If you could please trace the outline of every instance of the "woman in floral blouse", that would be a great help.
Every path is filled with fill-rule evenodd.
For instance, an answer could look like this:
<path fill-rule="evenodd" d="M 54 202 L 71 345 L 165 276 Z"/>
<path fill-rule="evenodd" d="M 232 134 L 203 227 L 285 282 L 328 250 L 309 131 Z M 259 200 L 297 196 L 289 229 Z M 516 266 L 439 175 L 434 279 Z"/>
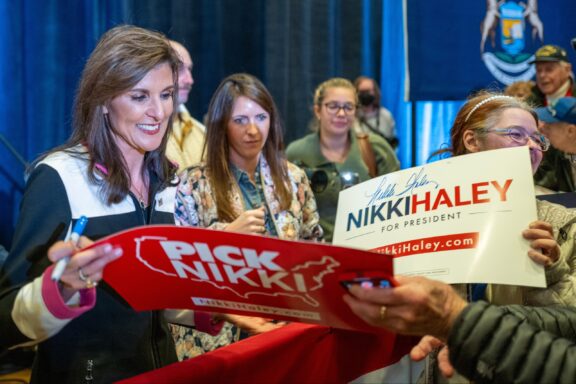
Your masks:
<path fill-rule="evenodd" d="M 283 151 L 283 133 L 277 109 L 269 92 L 257 78 L 247 74 L 234 74 L 223 80 L 213 96 L 207 114 L 207 140 L 204 148 L 206 162 L 188 169 L 181 175 L 181 182 L 177 193 L 175 215 L 177 224 L 195 226 L 274 237 L 289 240 L 320 240 L 323 232 L 320 226 L 316 203 L 305 172 L 286 160 Z M 219 335 L 214 337 L 186 328 L 179 327 L 175 329 L 178 354 L 182 360 L 227 344 L 239 338 L 240 330 L 227 323 Z M 260 333 L 280 326 L 266 319 L 224 314 L 224 318 L 250 334 Z"/>

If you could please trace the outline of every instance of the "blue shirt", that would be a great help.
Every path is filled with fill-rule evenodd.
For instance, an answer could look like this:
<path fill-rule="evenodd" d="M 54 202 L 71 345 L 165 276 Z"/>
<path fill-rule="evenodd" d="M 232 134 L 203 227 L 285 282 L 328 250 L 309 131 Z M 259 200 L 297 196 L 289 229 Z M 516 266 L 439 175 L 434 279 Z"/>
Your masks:
<path fill-rule="evenodd" d="M 249 175 L 243 170 L 230 163 L 232 172 L 240 189 L 243 199 L 244 210 L 252 210 L 264 206 L 265 208 L 265 224 L 266 232 L 273 237 L 278 237 L 277 232 L 273 221 L 266 204 L 265 203 L 265 199 L 260 172 L 260 162 L 256 167 L 254 178 L 255 182 L 250 181 Z"/>

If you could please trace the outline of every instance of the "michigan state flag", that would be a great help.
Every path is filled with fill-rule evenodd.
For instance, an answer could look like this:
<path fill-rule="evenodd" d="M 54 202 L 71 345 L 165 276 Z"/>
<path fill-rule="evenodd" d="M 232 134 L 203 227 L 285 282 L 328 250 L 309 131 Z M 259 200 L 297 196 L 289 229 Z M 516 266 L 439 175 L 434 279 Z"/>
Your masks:
<path fill-rule="evenodd" d="M 516 1 L 512 0 L 481 0 L 467 1 L 439 0 L 431 1 L 407 0 L 407 45 L 408 57 L 407 70 L 409 78 L 409 99 L 414 100 L 462 100 L 475 90 L 484 89 L 501 89 L 516 81 L 533 79 L 535 74 L 534 64 L 529 64 L 537 48 L 545 44 L 559 45 L 569 51 L 571 62 L 576 65 L 576 58 L 569 42 L 575 35 L 576 8 L 574 0 L 541 1 L 535 0 Z"/>

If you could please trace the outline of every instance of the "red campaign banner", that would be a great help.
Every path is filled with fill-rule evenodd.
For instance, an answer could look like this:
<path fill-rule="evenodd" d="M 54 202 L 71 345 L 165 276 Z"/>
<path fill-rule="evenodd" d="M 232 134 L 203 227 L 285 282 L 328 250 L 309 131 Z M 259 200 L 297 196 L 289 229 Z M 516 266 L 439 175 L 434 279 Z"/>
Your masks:
<path fill-rule="evenodd" d="M 187 383 L 346 383 L 372 372 L 376 375 L 359 382 L 410 382 L 410 375 L 392 366 L 408 353 L 417 340 L 416 338 L 384 333 L 379 334 L 349 331 L 320 326 L 293 323 L 279 329 L 255 336 L 205 354 L 121 381 L 119 384 Z M 384 367 L 393 368 L 385 373 Z"/>
<path fill-rule="evenodd" d="M 295 242 L 266 237 L 205 229 L 164 225 L 137 227 L 100 240 L 96 244 L 108 243 L 123 249 L 123 256 L 106 267 L 103 278 L 136 310 L 177 309 L 192 309 L 211 312 L 224 312 L 325 325 L 348 329 L 371 330 L 369 326 L 352 313 L 341 297 L 346 292 L 340 281 L 368 275 L 371 282 L 381 278 L 390 279 L 393 275 L 392 257 L 367 251 L 310 242 Z"/>

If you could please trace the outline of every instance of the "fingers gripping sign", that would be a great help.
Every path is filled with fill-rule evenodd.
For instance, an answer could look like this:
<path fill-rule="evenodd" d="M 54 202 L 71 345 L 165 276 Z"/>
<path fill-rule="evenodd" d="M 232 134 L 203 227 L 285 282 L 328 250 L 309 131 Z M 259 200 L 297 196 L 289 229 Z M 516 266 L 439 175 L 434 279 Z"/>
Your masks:
<path fill-rule="evenodd" d="M 529 228 L 523 231 L 523 237 L 530 241 L 531 248 L 528 252 L 528 256 L 537 263 L 546 267 L 550 266 L 558 260 L 560 256 L 560 248 L 555 239 L 552 225 L 543 221 L 538 220 L 530 223 Z"/>
<path fill-rule="evenodd" d="M 76 292 L 81 289 L 94 288 L 102 278 L 104 268 L 111 262 L 122 256 L 122 249 L 113 247 L 109 244 L 104 244 L 93 248 L 85 249 L 94 243 L 93 241 L 85 237 L 81 237 L 78 244 L 78 248 L 71 242 L 60 241 L 54 244 L 48 251 L 48 257 L 52 262 L 56 262 L 61 259 L 68 257 L 69 261 L 61 276 L 60 280 L 62 284 L 61 289 L 61 293 L 65 299 L 69 298 Z"/>
<path fill-rule="evenodd" d="M 406 334 L 430 334 L 442 340 L 446 338 L 448 330 L 455 319 L 455 314 L 467 304 L 461 297 L 446 284 L 419 277 L 409 277 L 397 276 L 398 287 L 390 288 L 363 288 L 359 286 L 352 286 L 349 290 L 350 294 L 344 296 L 344 300 L 357 315 L 371 325 L 384 327 L 394 332 Z"/>

